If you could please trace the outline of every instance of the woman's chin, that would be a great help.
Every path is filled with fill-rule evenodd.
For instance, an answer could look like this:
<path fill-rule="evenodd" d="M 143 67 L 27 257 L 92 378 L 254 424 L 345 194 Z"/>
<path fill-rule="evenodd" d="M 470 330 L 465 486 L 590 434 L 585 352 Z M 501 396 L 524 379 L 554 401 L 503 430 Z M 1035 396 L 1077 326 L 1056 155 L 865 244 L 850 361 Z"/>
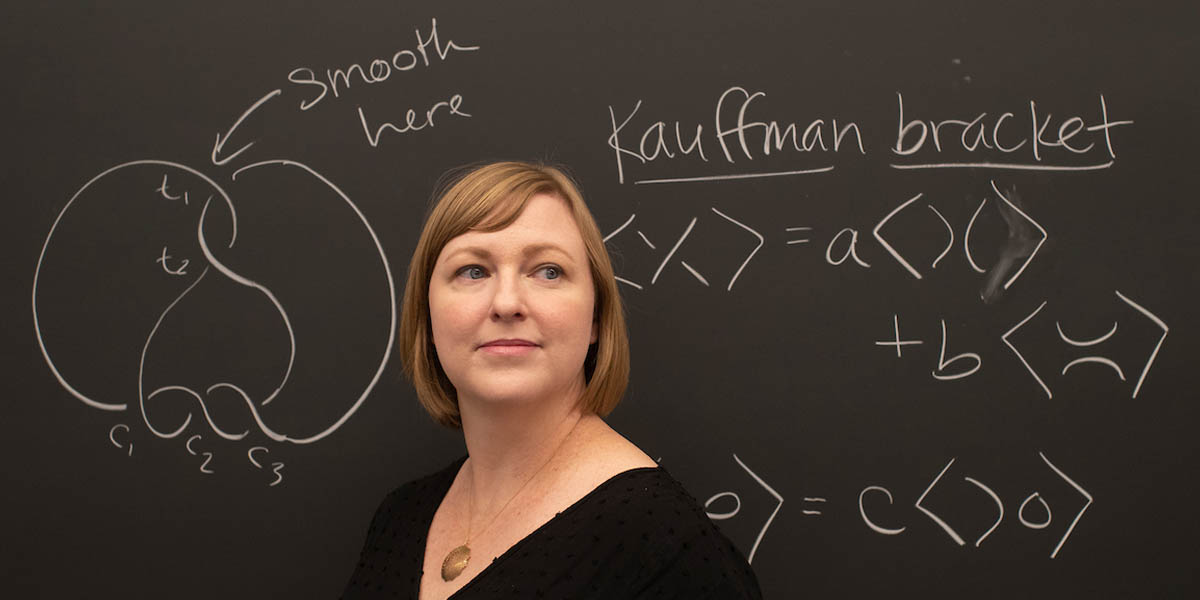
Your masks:
<path fill-rule="evenodd" d="M 518 408 L 527 408 L 541 403 L 548 394 L 539 392 L 536 388 L 526 385 L 496 385 L 472 395 L 473 400 L 481 407 L 486 407 L 490 410 L 507 407 Z"/>
<path fill-rule="evenodd" d="M 561 384 L 552 386 L 539 378 L 532 378 L 515 373 L 508 374 L 496 374 L 485 383 L 466 393 L 460 387 L 460 402 L 465 400 L 489 411 L 507 408 L 523 410 L 558 401 L 571 401 L 583 392 L 582 380 L 578 385 Z"/>

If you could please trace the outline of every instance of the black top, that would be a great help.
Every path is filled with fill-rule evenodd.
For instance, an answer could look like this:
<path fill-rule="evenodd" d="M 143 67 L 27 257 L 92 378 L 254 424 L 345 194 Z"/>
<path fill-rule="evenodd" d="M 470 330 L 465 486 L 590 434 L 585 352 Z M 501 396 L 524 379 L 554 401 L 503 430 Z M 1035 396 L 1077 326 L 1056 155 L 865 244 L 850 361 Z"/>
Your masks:
<path fill-rule="evenodd" d="M 617 474 L 510 548 L 451 597 L 460 600 L 492 598 L 606 599 L 661 598 L 700 599 L 761 599 L 759 584 L 744 556 L 715 526 L 692 496 L 661 467 L 637 468 Z M 401 486 L 384 499 L 371 522 L 360 559 L 342 598 L 414 598 L 418 596 L 427 533 L 435 513 L 466 457 L 437 473 Z"/>

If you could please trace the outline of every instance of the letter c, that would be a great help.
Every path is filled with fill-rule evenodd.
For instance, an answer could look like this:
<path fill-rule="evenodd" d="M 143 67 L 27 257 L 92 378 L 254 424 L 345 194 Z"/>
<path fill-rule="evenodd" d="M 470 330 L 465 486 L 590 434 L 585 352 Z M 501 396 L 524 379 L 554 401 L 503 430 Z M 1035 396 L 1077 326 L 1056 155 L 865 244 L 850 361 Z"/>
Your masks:
<path fill-rule="evenodd" d="M 895 535 L 904 531 L 907 527 L 902 527 L 894 529 L 883 528 L 875 524 L 868 518 L 863 505 L 863 498 L 868 491 L 879 491 L 884 493 L 889 500 L 889 504 L 893 504 L 893 499 L 891 493 L 885 488 L 878 486 L 869 486 L 860 491 L 859 500 L 859 508 L 862 518 L 869 528 L 878 533 L 889 535 Z"/>

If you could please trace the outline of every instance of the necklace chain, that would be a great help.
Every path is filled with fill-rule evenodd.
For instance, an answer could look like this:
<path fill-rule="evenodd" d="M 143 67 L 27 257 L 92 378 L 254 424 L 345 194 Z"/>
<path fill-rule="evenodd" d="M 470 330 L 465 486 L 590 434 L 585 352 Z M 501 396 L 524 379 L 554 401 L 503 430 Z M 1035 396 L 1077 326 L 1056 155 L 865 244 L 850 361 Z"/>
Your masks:
<path fill-rule="evenodd" d="M 540 472 L 543 469 L 551 462 L 567 439 L 571 436 L 580 421 L 576 421 L 569 432 L 558 444 L 545 462 L 534 471 L 522 484 L 512 496 L 500 508 L 479 533 L 481 535 L 486 532 L 507 507 Z M 467 531 L 465 545 L 469 545 L 471 537 L 471 522 L 474 512 L 473 502 L 474 498 L 474 486 L 473 481 L 468 495 L 469 509 L 467 524 Z"/>
<path fill-rule="evenodd" d="M 469 562 L 470 558 L 471 522 L 474 511 L 474 486 L 472 481 L 468 494 L 468 507 L 466 539 L 463 544 L 450 551 L 445 558 L 442 565 L 442 577 L 444 581 L 451 581 L 461 574 Z M 582 418 L 573 425 L 571 429 L 558 444 L 548 458 L 526 479 L 512 496 L 508 499 L 488 522 L 479 533 L 479 536 L 486 532 L 504 511 L 507 507 L 523 490 L 553 459 L 577 427 Z"/>

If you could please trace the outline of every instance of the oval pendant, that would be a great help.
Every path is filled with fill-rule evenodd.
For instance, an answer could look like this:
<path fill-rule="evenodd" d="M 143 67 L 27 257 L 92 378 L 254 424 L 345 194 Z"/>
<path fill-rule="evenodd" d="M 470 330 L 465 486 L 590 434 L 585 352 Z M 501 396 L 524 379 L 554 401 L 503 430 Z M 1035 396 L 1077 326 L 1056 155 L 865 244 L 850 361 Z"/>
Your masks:
<path fill-rule="evenodd" d="M 441 575 L 444 581 L 451 581 L 461 574 L 466 567 L 470 559 L 470 550 L 468 546 L 464 544 L 451 550 L 446 556 L 443 562 L 441 570 Z"/>

